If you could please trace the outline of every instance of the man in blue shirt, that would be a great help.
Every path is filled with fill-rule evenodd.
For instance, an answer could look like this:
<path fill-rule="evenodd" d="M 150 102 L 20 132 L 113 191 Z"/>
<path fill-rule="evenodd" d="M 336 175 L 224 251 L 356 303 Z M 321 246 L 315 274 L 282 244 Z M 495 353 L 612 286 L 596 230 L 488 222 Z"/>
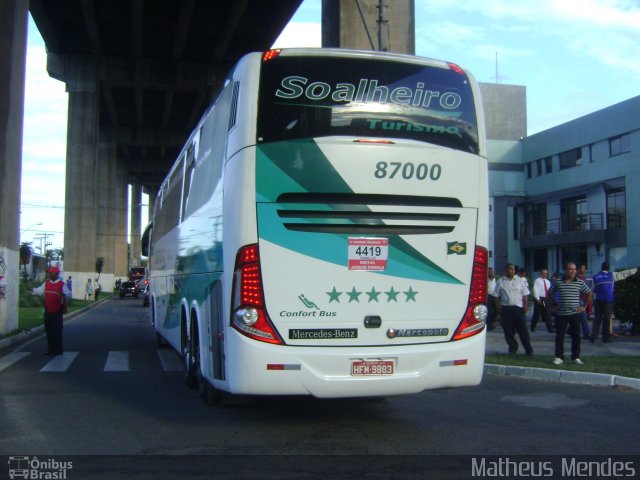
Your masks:
<path fill-rule="evenodd" d="M 601 264 L 601 271 L 593 277 L 595 300 L 595 316 L 593 322 L 592 332 L 589 340 L 593 343 L 598 337 L 600 329 L 602 329 L 602 342 L 610 342 L 610 330 L 609 325 L 611 316 L 613 313 L 614 291 L 614 280 L 613 275 L 610 271 L 610 264 L 606 261 Z"/>

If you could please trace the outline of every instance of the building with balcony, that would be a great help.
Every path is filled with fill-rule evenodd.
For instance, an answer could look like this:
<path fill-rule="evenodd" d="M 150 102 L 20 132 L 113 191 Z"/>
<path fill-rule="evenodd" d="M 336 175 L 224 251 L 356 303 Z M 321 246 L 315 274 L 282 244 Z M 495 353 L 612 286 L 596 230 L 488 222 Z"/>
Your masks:
<path fill-rule="evenodd" d="M 568 260 L 586 264 L 588 272 L 595 273 L 606 258 L 614 268 L 639 266 L 640 261 L 640 97 L 639 96 L 524 138 L 497 138 L 488 130 L 490 189 L 492 213 L 491 238 L 492 265 L 500 272 L 507 261 L 523 266 L 531 273 L 545 267 L 552 271 L 563 271 L 562 265 Z M 493 111 L 489 105 L 485 115 L 500 115 L 500 110 Z"/>

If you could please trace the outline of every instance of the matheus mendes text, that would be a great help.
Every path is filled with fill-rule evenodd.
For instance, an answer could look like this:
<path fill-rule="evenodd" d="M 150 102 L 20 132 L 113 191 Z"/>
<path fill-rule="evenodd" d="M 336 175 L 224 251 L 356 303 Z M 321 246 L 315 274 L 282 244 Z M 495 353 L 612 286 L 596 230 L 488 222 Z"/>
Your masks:
<path fill-rule="evenodd" d="M 427 90 L 423 82 L 417 82 L 415 87 L 401 86 L 393 88 L 383 85 L 379 85 L 377 79 L 360 79 L 357 85 L 350 83 L 337 83 L 334 87 L 326 82 L 316 81 L 311 82 L 308 78 L 301 76 L 288 76 L 281 81 L 281 88 L 277 89 L 275 96 L 284 99 L 296 99 L 303 96 L 312 101 L 320 101 L 329 98 L 334 102 L 378 103 L 383 104 L 388 103 L 402 105 L 410 105 L 415 107 L 434 108 L 438 106 L 444 110 L 454 110 L 460 107 L 462 100 L 461 96 L 456 92 Z"/>
<path fill-rule="evenodd" d="M 472 458 L 472 469 L 471 476 L 481 478 L 613 478 L 636 477 L 638 470 L 635 461 L 629 461 L 627 457 L 620 460 L 609 458 L 594 460 L 583 460 L 567 457 L 553 457 L 549 460 L 513 459 L 506 458 Z"/>

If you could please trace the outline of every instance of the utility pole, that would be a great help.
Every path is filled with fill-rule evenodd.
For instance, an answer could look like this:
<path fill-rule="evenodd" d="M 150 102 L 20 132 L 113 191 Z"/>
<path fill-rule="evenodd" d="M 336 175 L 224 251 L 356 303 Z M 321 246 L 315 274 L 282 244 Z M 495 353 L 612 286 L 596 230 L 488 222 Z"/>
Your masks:
<path fill-rule="evenodd" d="M 46 257 L 46 251 L 47 247 L 52 245 L 52 242 L 48 240 L 54 236 L 54 234 L 48 233 L 44 233 L 42 234 L 38 234 L 33 237 L 37 240 L 40 240 L 40 253 Z"/>
<path fill-rule="evenodd" d="M 377 21 L 378 27 L 378 51 L 389 51 L 389 45 L 386 45 L 383 39 L 383 27 L 388 33 L 388 20 L 385 19 L 384 14 L 384 8 L 388 8 L 388 5 L 384 5 L 384 0 L 379 0 L 377 8 L 378 10 L 378 17 Z M 390 37 L 387 33 L 387 39 Z"/>

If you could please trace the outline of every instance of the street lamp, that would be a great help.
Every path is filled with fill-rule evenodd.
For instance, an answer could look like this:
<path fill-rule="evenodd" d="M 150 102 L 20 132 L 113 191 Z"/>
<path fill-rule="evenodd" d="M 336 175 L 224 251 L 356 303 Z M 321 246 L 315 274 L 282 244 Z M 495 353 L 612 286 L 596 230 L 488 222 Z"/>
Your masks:
<path fill-rule="evenodd" d="M 25 229 L 22 230 L 22 233 L 24 233 L 28 231 L 29 230 L 34 227 L 43 225 L 43 223 L 41 222 L 34 224 L 30 226 Z"/>
<path fill-rule="evenodd" d="M 43 224 L 44 223 L 40 222 L 32 225 L 31 225 L 25 229 L 21 230 L 20 242 L 21 241 L 22 241 L 23 236 L 26 232 L 35 227 L 43 225 Z"/>

